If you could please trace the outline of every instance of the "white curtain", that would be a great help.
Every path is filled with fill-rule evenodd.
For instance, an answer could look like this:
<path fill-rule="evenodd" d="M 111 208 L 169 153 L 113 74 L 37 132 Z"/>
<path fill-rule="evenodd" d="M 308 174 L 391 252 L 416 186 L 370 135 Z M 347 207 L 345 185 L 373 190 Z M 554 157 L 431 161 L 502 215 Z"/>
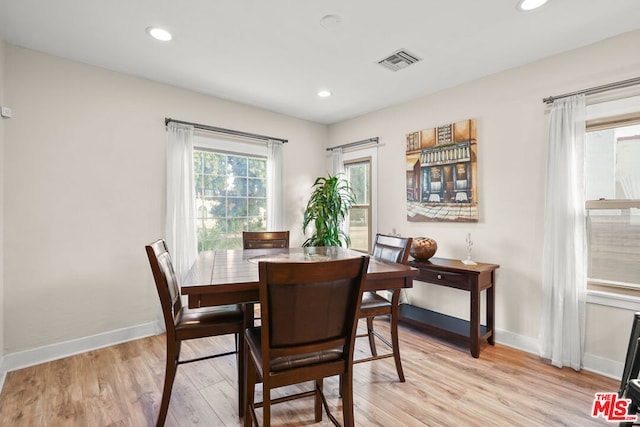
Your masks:
<path fill-rule="evenodd" d="M 344 168 L 343 153 L 343 148 L 336 148 L 332 150 L 332 175 L 335 176 L 339 174 L 344 174 L 345 170 Z"/>
<path fill-rule="evenodd" d="M 172 258 L 177 279 L 180 284 L 197 256 L 197 241 L 195 216 L 195 195 L 193 173 L 193 152 L 194 126 L 170 122 L 168 126 L 167 149 L 167 174 L 166 233 L 165 239 Z"/>
<path fill-rule="evenodd" d="M 267 231 L 281 231 L 285 230 L 284 211 L 285 213 L 283 182 L 283 165 L 282 154 L 283 142 L 269 140 L 267 146 Z"/>
<path fill-rule="evenodd" d="M 332 175 L 334 176 L 343 175 L 339 178 L 346 179 L 345 172 L 344 163 L 343 148 L 336 148 L 332 150 Z M 344 233 L 348 235 L 348 228 L 349 218 L 347 217 L 345 221 L 341 223 L 340 227 Z"/>
<path fill-rule="evenodd" d="M 586 295 L 586 232 L 584 208 L 584 154 L 585 132 L 585 99 L 583 94 L 555 101 L 551 110 L 545 198 L 541 322 L 539 342 L 541 357 L 550 359 L 553 365 L 558 367 L 569 366 L 576 370 L 581 370 L 584 338 L 585 303 Z"/>

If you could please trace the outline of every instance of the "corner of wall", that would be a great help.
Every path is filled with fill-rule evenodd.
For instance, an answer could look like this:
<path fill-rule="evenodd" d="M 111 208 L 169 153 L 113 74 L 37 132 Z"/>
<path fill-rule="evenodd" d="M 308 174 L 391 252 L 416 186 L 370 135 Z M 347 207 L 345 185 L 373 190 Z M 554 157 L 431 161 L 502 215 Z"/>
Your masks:
<path fill-rule="evenodd" d="M 4 210 L 4 146 L 5 142 L 4 135 L 4 119 L 0 118 L 0 391 L 4 381 L 4 376 L 2 368 L 5 350 L 4 338 L 5 334 L 4 309 L 5 305 L 4 298 Z M 0 35 L 0 105 L 4 104 L 4 69 L 5 63 L 4 59 L 5 45 L 1 33 Z"/>

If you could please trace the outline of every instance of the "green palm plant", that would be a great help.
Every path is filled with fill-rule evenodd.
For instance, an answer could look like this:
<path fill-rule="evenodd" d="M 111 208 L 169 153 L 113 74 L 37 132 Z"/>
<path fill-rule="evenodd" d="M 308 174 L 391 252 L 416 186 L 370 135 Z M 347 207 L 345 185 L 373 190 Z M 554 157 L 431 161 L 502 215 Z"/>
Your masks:
<path fill-rule="evenodd" d="M 342 241 L 347 246 L 351 244 L 349 236 L 341 229 L 341 224 L 347 217 L 350 209 L 356 202 L 356 197 L 348 181 L 336 176 L 327 175 L 329 177 L 319 177 L 312 186 L 313 190 L 304 213 L 303 222 L 303 230 L 305 234 L 310 223 L 314 225 L 313 234 L 302 244 L 306 247 L 315 246 L 343 246 Z"/>

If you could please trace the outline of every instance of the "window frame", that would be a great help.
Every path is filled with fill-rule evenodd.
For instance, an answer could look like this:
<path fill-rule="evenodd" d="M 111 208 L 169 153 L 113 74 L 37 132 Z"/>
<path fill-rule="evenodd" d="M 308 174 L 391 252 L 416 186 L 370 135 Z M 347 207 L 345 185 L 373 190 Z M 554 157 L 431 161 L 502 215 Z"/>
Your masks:
<path fill-rule="evenodd" d="M 640 95 L 626 98 L 604 102 L 587 106 L 587 115 L 585 127 L 585 133 L 640 124 Z M 640 282 L 636 283 L 623 282 L 612 280 L 592 278 L 587 276 L 587 289 L 591 292 L 600 292 L 640 297 Z M 636 199 L 586 199 L 585 204 L 585 222 L 589 216 L 589 210 L 615 210 L 640 209 L 640 200 Z M 590 232 L 586 229 L 586 242 L 589 247 Z M 589 271 L 589 266 L 587 266 L 587 274 Z"/>
<path fill-rule="evenodd" d="M 200 151 L 209 152 L 253 158 L 260 158 L 266 161 L 268 156 L 268 150 L 266 144 L 262 143 L 254 142 L 241 141 L 230 139 L 221 138 L 217 136 L 204 133 L 195 133 L 194 138 L 193 151 Z M 196 217 L 196 232 L 199 226 L 198 221 L 198 211 L 196 207 L 195 211 Z M 199 238 L 198 240 L 198 248 L 201 247 Z M 194 180 L 196 173 L 194 170 Z M 224 218 L 228 220 L 229 216 Z M 194 202 L 196 201 L 194 196 Z"/>
<path fill-rule="evenodd" d="M 378 231 L 378 163 L 377 159 L 378 151 L 377 145 L 372 147 L 358 148 L 344 152 L 342 162 L 344 166 L 349 163 L 355 163 L 366 159 L 370 159 L 370 231 L 368 253 L 370 253 L 374 238 Z"/>

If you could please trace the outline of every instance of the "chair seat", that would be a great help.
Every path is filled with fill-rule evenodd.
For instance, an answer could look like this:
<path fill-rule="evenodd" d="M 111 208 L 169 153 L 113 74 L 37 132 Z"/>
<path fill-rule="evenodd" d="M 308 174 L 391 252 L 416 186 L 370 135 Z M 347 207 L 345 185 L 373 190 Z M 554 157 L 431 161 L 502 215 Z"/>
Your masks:
<path fill-rule="evenodd" d="M 273 371 L 279 371 L 307 366 L 341 359 L 343 354 L 343 346 L 317 352 L 281 357 L 276 357 L 271 360 L 270 369 Z M 254 327 L 246 330 L 246 336 L 247 343 L 251 349 L 257 351 L 253 354 L 259 355 L 262 344 L 261 335 L 262 327 Z"/>
<path fill-rule="evenodd" d="M 361 312 L 376 311 L 381 310 L 388 313 L 392 305 L 390 301 L 374 292 L 363 292 L 363 296 L 360 308 Z"/>
<path fill-rule="evenodd" d="M 180 339 L 211 336 L 212 332 L 215 334 L 228 333 L 237 331 L 239 325 L 243 324 L 244 315 L 240 305 L 225 305 L 195 309 L 190 309 L 183 307 L 176 317 L 175 322 L 176 334 Z"/>

